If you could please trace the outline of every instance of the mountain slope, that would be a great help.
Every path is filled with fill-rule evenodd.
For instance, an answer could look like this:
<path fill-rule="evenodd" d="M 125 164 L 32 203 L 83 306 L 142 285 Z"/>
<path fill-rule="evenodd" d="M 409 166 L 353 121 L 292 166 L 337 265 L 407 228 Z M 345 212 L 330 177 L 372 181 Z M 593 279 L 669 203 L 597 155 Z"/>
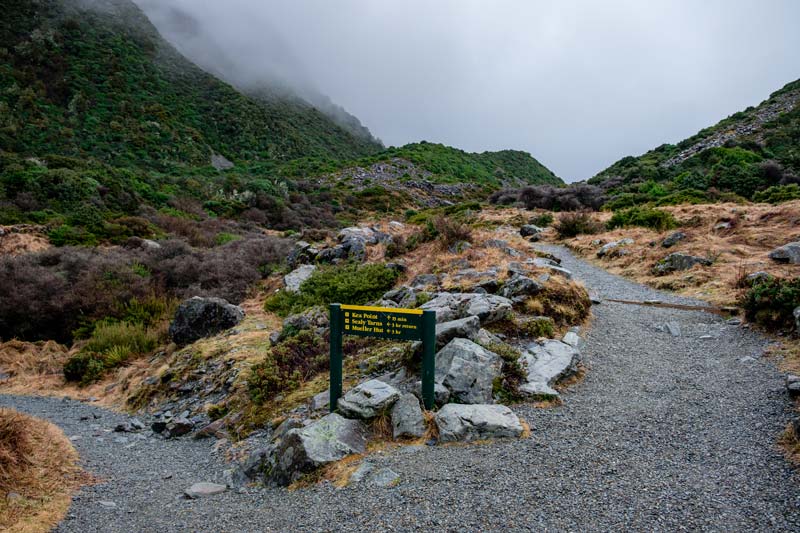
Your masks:
<path fill-rule="evenodd" d="M 730 193 L 750 199 L 768 199 L 782 190 L 774 189 L 767 193 L 758 193 L 769 187 L 781 187 L 783 192 L 796 190 L 800 174 L 800 79 L 788 84 L 757 106 L 734 114 L 718 123 L 675 145 L 665 144 L 638 157 L 625 157 L 588 181 L 599 185 L 617 197 L 610 203 L 613 208 L 649 201 L 656 201 L 662 204 L 713 199 L 721 193 Z"/>
<path fill-rule="evenodd" d="M 213 152 L 234 160 L 287 160 L 299 157 L 354 158 L 380 150 L 379 143 L 349 133 L 317 110 L 296 98 L 255 99 L 248 97 L 187 61 L 162 39 L 141 11 L 128 0 L 93 2 L 90 10 L 77 0 L 20 2 L 13 0 L 2 0 L 3 19 L 0 23 L 0 149 L 25 155 L 39 156 L 52 153 L 78 157 L 92 156 L 117 166 L 141 166 L 163 168 L 178 164 L 207 165 Z"/>

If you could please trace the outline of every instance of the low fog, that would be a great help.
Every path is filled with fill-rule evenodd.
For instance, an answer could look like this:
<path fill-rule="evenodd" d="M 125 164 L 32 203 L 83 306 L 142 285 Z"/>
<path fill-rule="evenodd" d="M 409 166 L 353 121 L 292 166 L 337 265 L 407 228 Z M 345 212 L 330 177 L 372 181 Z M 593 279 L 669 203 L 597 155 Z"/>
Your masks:
<path fill-rule="evenodd" d="M 331 101 L 343 106 L 389 146 L 425 139 L 473 151 L 513 148 L 527 150 L 567 181 L 587 179 L 624 155 L 636 155 L 664 142 L 676 142 L 739 110 L 758 103 L 786 83 L 800 77 L 800 2 L 789 0 L 640 1 L 634 0 L 551 2 L 520 0 L 403 0 L 299 0 L 295 1 L 229 0 L 136 0 L 169 41 L 196 63 L 245 89 L 271 85 L 275 91 L 289 90 L 330 111 Z"/>

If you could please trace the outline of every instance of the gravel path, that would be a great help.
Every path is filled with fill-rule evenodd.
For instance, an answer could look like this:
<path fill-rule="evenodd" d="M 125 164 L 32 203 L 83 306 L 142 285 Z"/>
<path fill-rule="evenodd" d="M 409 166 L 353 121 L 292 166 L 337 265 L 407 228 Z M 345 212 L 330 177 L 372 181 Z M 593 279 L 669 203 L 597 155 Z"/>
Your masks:
<path fill-rule="evenodd" d="M 562 407 L 544 410 L 522 405 L 515 410 L 534 427 L 531 439 L 469 446 L 411 447 L 373 457 L 373 462 L 401 473 L 401 484 L 390 489 L 359 485 L 339 490 L 327 485 L 290 493 L 282 489 L 250 489 L 197 500 L 184 500 L 180 494 L 193 482 L 220 480 L 225 464 L 213 451 L 211 442 L 171 441 L 126 435 L 128 442 L 114 442 L 121 435 L 105 432 L 126 417 L 76 402 L 42 398 L 0 397 L 0 403 L 52 420 L 72 436 L 87 468 L 103 481 L 81 490 L 59 531 L 93 532 L 176 531 L 463 531 L 605 531 L 614 530 L 800 531 L 800 480 L 782 457 L 774 442 L 792 414 L 780 374 L 760 356 L 767 342 L 754 333 L 726 324 L 720 317 L 702 312 L 604 302 L 597 306 L 585 354 L 590 369 L 584 381 L 565 394 Z M 564 249 L 553 249 L 573 272 L 604 297 L 637 300 L 654 298 L 677 303 L 697 303 L 636 285 L 572 258 Z M 683 333 L 677 338 L 654 327 L 667 321 L 678 323 Z M 99 501 L 114 501 L 115 508 L 104 507 Z"/>

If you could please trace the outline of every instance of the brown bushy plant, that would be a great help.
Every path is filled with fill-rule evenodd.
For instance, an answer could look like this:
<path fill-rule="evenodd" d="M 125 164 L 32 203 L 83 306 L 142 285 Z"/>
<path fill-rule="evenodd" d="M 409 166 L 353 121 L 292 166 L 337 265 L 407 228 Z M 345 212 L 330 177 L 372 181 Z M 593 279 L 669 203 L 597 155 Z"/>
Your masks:
<path fill-rule="evenodd" d="M 556 231 L 559 238 L 571 238 L 583 234 L 594 234 L 603 231 L 604 227 L 587 212 L 571 212 L 561 214 L 553 226 Z"/>
<path fill-rule="evenodd" d="M 583 286 L 559 276 L 552 276 L 545 284 L 541 292 L 526 301 L 525 308 L 530 314 L 551 317 L 558 327 L 579 324 L 589 316 L 591 307 L 591 301 L 587 292 Z"/>
<path fill-rule="evenodd" d="M 460 242 L 472 242 L 472 231 L 468 225 L 455 219 L 440 215 L 433 220 L 433 225 L 438 237 L 438 242 L 442 250 L 447 250 L 452 246 Z"/>

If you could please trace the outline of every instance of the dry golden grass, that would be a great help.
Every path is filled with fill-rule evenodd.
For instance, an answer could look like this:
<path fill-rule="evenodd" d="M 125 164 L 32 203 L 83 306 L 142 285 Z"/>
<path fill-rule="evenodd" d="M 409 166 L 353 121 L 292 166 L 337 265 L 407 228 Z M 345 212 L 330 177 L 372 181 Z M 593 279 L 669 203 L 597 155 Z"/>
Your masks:
<path fill-rule="evenodd" d="M 800 200 L 775 206 L 764 204 L 731 204 L 688 205 L 660 208 L 672 213 L 680 224 L 676 230 L 659 232 L 642 228 L 622 228 L 595 235 L 584 235 L 562 241 L 580 255 L 610 271 L 631 278 L 655 288 L 674 291 L 682 295 L 702 299 L 721 306 L 735 305 L 741 290 L 737 282 L 743 272 L 750 273 L 761 270 L 777 276 L 796 277 L 800 274 L 800 265 L 779 265 L 770 260 L 767 255 L 775 247 L 800 239 Z M 715 259 L 711 267 L 701 267 L 658 277 L 651 271 L 656 262 L 672 252 L 680 252 Z M 626 248 L 631 252 L 623 257 L 598 259 L 595 255 L 600 246 L 591 243 L 596 240 L 608 242 L 628 237 L 636 242 Z M 667 250 L 659 243 L 670 233 L 677 230 L 687 233 L 687 238 Z M 725 230 L 715 230 L 713 226 L 722 221 L 731 222 L 732 228 Z M 595 217 L 604 221 L 611 217 L 610 213 L 598 213 Z"/>
<path fill-rule="evenodd" d="M 86 478 L 77 466 L 77 453 L 59 428 L 49 423 L 5 408 L 0 408 L 0 491 L 3 495 L 0 505 L 0 529 L 13 532 L 26 533 L 49 531 L 65 516 L 71 502 L 71 494 Z"/>
<path fill-rule="evenodd" d="M 800 467 L 800 441 L 795 433 L 792 422 L 789 422 L 778 440 L 778 444 L 781 449 L 788 460 L 796 466 Z"/>
<path fill-rule="evenodd" d="M 0 237 L 0 255 L 20 255 L 29 253 L 33 253 L 45 250 L 51 247 L 48 238 L 44 235 L 33 233 L 13 233 L 9 232 Z"/>

